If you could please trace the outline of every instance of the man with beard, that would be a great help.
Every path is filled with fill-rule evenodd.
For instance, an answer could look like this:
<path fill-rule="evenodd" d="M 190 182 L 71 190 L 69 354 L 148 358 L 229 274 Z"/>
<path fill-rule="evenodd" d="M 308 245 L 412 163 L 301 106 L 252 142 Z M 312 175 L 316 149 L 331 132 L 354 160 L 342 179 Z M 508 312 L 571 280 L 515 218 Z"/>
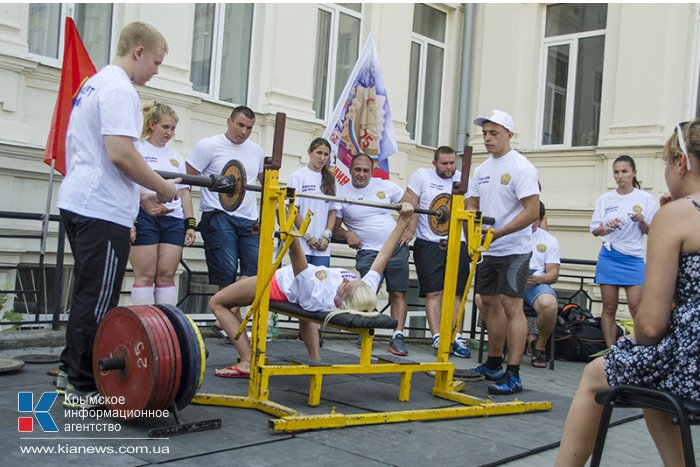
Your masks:
<path fill-rule="evenodd" d="M 440 240 L 446 240 L 448 236 L 437 236 L 429 227 L 429 220 L 426 214 L 414 215 L 402 239 L 402 244 L 406 244 L 415 236 L 413 255 L 419 283 L 419 296 L 426 297 L 426 314 L 430 330 L 433 336 L 433 348 L 438 349 L 443 290 L 447 250 L 440 247 Z M 453 181 L 461 181 L 461 172 L 456 169 L 456 152 L 448 146 L 441 146 L 434 151 L 433 168 L 418 169 L 409 179 L 403 201 L 413 204 L 414 208 L 429 209 L 433 200 L 440 194 L 452 194 Z M 465 237 L 462 233 L 457 291 L 454 302 L 456 316 L 469 273 L 469 261 Z M 452 353 L 459 357 L 466 358 L 470 357 L 470 350 L 459 331 L 452 346 Z M 459 323 L 458 330 L 462 329 L 462 323 Z"/>

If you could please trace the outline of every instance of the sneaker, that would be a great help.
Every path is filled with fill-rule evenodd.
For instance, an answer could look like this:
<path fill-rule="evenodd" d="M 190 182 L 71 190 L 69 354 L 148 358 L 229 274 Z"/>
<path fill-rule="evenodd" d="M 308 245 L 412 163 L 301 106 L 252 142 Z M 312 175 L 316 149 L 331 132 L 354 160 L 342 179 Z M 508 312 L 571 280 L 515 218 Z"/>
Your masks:
<path fill-rule="evenodd" d="M 523 386 L 520 378 L 508 370 L 502 378 L 488 387 L 489 394 L 500 395 L 508 395 L 522 392 Z"/>
<path fill-rule="evenodd" d="M 435 336 L 433 336 L 432 347 L 437 350 L 439 346 L 439 335 Z"/>
<path fill-rule="evenodd" d="M 63 406 L 71 408 L 91 409 L 104 407 L 104 398 L 96 391 L 83 392 L 78 390 L 70 384 L 68 384 L 65 389 L 65 393 Z"/>
<path fill-rule="evenodd" d="M 356 347 L 359 349 L 363 348 L 362 347 L 362 336 L 360 336 L 358 335 L 356 342 Z"/>
<path fill-rule="evenodd" d="M 409 354 L 406 347 L 404 335 L 402 334 L 398 334 L 391 339 L 389 344 L 388 351 L 393 354 L 400 356 L 405 356 Z"/>
<path fill-rule="evenodd" d="M 504 376 L 504 372 L 502 366 L 494 370 L 490 369 L 483 364 L 482 364 L 477 367 L 469 370 L 483 375 L 485 379 L 492 381 L 499 381 Z"/>
<path fill-rule="evenodd" d="M 472 355 L 467 345 L 466 340 L 461 337 L 457 337 L 452 347 L 452 353 L 456 356 L 462 358 L 468 358 Z"/>
<path fill-rule="evenodd" d="M 57 394 L 65 394 L 65 391 L 68 384 L 68 376 L 66 372 L 59 370 L 55 381 L 56 389 Z"/>

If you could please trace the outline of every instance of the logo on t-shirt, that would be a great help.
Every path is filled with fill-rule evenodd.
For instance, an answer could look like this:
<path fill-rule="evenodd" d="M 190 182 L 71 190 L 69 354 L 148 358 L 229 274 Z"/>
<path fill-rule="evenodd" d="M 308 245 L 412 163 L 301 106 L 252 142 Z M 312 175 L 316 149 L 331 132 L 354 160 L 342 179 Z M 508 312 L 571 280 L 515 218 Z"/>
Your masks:
<path fill-rule="evenodd" d="M 500 180 L 502 185 L 508 185 L 511 179 L 511 178 L 510 174 L 506 172 L 502 175 Z"/>
<path fill-rule="evenodd" d="M 175 167 L 179 167 L 179 163 L 176 159 L 172 158 L 168 161 L 170 161 L 171 165 Z"/>
<path fill-rule="evenodd" d="M 537 247 L 536 246 L 538 252 L 543 253 L 547 251 L 547 246 L 544 244 L 538 244 Z"/>
<path fill-rule="evenodd" d="M 315 277 L 320 281 L 322 281 L 326 279 L 327 278 L 327 274 L 326 271 L 322 270 L 318 270 L 317 272 L 316 270 Z"/>
<path fill-rule="evenodd" d="M 643 209 L 642 208 L 640 205 L 634 205 L 632 209 L 634 213 L 638 214 L 641 213 Z"/>
<path fill-rule="evenodd" d="M 380 199 L 385 199 L 386 197 L 385 193 L 382 191 L 378 191 L 376 195 L 377 198 Z"/>

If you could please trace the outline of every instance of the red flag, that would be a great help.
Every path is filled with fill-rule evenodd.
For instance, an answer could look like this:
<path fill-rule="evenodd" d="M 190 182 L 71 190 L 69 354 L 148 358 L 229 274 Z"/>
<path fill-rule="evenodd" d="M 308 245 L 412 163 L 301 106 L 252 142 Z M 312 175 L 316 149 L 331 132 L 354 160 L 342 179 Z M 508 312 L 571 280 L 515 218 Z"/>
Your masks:
<path fill-rule="evenodd" d="M 66 171 L 65 142 L 68 125 L 74 99 L 84 82 L 97 72 L 82 42 L 74 22 L 71 17 L 66 17 L 65 26 L 64 55 L 59 89 L 49 134 L 45 150 L 44 162 L 49 165 L 55 159 L 55 168 L 64 176 Z"/>

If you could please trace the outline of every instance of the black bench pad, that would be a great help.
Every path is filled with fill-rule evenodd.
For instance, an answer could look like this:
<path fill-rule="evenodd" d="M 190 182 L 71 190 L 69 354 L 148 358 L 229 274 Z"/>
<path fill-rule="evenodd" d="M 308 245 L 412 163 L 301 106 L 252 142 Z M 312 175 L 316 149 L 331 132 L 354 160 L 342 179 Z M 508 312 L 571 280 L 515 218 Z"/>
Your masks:
<path fill-rule="evenodd" d="M 330 319 L 329 324 L 343 328 L 358 329 L 373 329 L 377 328 L 384 329 L 395 329 L 398 325 L 397 321 L 393 318 L 389 316 L 381 314 L 375 317 L 368 317 L 347 313 L 339 313 Z M 298 305 L 286 302 L 274 301 L 270 301 L 270 310 L 276 312 L 310 321 L 313 321 L 322 324 L 329 313 L 328 311 L 310 312 L 303 309 Z"/>

